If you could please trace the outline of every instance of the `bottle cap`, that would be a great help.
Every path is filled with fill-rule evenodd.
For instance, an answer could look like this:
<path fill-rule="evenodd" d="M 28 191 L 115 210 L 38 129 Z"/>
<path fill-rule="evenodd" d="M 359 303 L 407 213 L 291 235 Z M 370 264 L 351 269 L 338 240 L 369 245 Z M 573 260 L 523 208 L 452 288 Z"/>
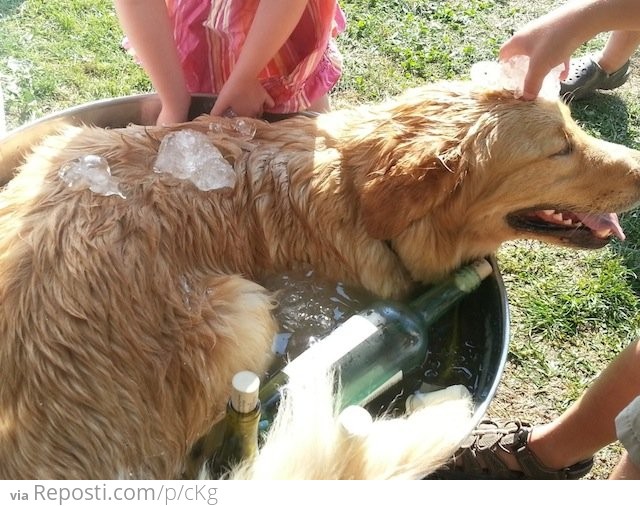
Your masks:
<path fill-rule="evenodd" d="M 234 375 L 232 382 L 232 392 L 230 398 L 231 405 L 238 413 L 250 413 L 255 409 L 258 402 L 258 398 L 260 383 L 259 377 L 254 373 L 250 371 L 242 371 Z"/>
<path fill-rule="evenodd" d="M 477 260 L 471 264 L 472 267 L 481 279 L 487 278 L 493 271 L 493 269 L 490 263 L 486 259 L 482 258 L 482 259 Z"/>
<path fill-rule="evenodd" d="M 370 430 L 373 420 L 371 414 L 363 407 L 356 405 L 352 405 L 345 408 L 338 417 L 338 421 L 343 437 L 348 438 L 362 438 L 366 436 Z"/>
<path fill-rule="evenodd" d="M 454 281 L 458 289 L 468 293 L 475 289 L 486 278 L 494 271 L 490 263 L 486 259 L 482 258 L 458 270 L 453 276 Z"/>

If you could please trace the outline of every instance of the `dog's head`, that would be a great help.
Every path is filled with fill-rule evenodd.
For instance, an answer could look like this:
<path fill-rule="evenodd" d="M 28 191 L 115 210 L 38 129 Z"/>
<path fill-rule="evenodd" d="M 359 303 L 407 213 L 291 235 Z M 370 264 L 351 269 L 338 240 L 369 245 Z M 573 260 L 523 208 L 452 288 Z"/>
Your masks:
<path fill-rule="evenodd" d="M 492 253 L 503 241 L 525 238 L 581 248 L 603 247 L 612 236 L 624 238 L 615 213 L 627 211 L 640 201 L 640 154 L 626 147 L 598 140 L 584 132 L 571 118 L 568 108 L 559 101 L 540 99 L 533 101 L 516 100 L 510 92 L 481 90 L 468 83 L 445 83 L 412 91 L 374 112 L 383 119 L 376 124 L 364 121 L 355 131 L 357 142 L 346 146 L 347 164 L 354 164 L 363 222 L 370 236 L 390 242 L 417 279 L 429 279 L 471 258 Z"/>

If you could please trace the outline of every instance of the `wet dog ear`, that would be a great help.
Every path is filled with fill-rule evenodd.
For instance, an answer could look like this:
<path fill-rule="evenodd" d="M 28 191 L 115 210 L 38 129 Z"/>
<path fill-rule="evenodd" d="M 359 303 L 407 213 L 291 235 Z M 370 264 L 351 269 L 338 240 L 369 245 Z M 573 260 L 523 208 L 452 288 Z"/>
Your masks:
<path fill-rule="evenodd" d="M 370 172 L 360 191 L 361 217 L 368 234 L 377 239 L 386 240 L 396 237 L 413 222 L 425 216 L 428 212 L 444 202 L 455 189 L 461 178 L 458 163 L 458 157 L 451 154 L 444 156 L 429 156 L 422 159 L 409 159 L 405 157 L 387 169 Z"/>

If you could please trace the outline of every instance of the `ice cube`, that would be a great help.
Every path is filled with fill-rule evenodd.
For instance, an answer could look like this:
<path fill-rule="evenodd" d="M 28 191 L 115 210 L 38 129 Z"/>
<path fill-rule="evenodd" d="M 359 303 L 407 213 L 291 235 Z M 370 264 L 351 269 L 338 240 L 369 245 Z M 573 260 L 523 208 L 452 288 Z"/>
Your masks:
<path fill-rule="evenodd" d="M 186 129 L 167 134 L 162 140 L 154 166 L 154 170 L 159 173 L 168 173 L 179 179 L 187 179 L 194 183 L 200 190 L 207 191 L 227 187 L 234 187 L 237 177 L 231 165 L 214 145 L 206 134 L 190 129 Z"/>
<path fill-rule="evenodd" d="M 233 128 L 243 137 L 247 138 L 247 140 L 251 140 L 255 136 L 256 130 L 255 126 L 244 119 L 239 118 L 233 120 Z"/>
<path fill-rule="evenodd" d="M 524 55 L 517 55 L 504 62 L 490 61 L 483 61 L 475 63 L 472 67 L 470 73 L 472 82 L 491 88 L 502 89 L 513 91 L 515 98 L 520 98 L 523 92 L 524 82 L 527 72 L 529 64 L 529 57 Z M 540 91 L 539 96 L 550 99 L 557 99 L 560 91 L 560 74 L 563 69 L 563 65 L 561 64 L 552 69 L 547 75 L 544 80 Z"/>
<path fill-rule="evenodd" d="M 88 154 L 65 163 L 60 169 L 58 173 L 59 177 L 71 188 L 80 190 L 89 189 L 94 192 L 105 196 L 116 195 L 122 198 L 126 198 L 119 188 L 119 179 L 111 175 L 110 168 L 106 159 L 98 155 Z"/>

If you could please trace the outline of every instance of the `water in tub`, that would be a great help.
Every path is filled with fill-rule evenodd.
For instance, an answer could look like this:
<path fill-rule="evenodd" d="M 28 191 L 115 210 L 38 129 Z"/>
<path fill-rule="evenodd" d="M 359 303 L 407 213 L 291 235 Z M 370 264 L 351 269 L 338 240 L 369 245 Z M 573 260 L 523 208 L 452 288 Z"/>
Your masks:
<path fill-rule="evenodd" d="M 337 326 L 373 302 L 374 298 L 366 291 L 340 283 L 329 282 L 320 277 L 311 268 L 301 271 L 283 273 L 271 276 L 260 283 L 275 294 L 278 304 L 275 310 L 275 315 L 280 325 L 279 331 L 274 340 L 273 349 L 277 357 L 271 371 L 276 371 L 327 335 Z M 454 384 L 464 385 L 473 393 L 477 390 L 483 373 L 485 349 L 482 344 L 459 325 L 461 317 L 457 309 L 434 325 L 430 332 L 430 346 L 424 369 L 418 377 L 411 379 L 411 386 L 405 385 L 411 391 L 401 392 L 392 392 L 378 402 L 374 409 L 386 410 L 402 405 L 404 397 L 418 389 L 425 391 Z"/>

